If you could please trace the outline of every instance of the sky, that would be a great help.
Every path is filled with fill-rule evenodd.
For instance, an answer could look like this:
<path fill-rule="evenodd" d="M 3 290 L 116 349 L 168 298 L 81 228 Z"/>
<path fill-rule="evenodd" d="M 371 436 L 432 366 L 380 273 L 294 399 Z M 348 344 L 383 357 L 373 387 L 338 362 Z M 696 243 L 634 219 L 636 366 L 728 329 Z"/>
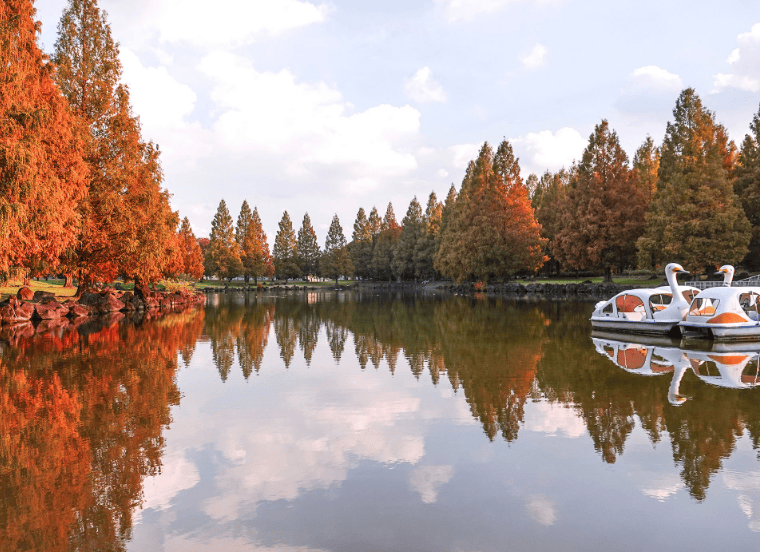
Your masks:
<path fill-rule="evenodd" d="M 595 125 L 607 118 L 630 159 L 649 134 L 660 145 L 679 92 L 691 86 L 739 145 L 760 105 L 760 2 L 756 0 L 396 0 L 101 0 L 123 64 L 123 80 L 129 87 L 134 114 L 140 117 L 144 138 L 159 144 L 165 185 L 181 218 L 187 216 L 197 237 L 208 236 L 219 202 L 224 199 L 235 221 L 244 200 L 258 209 L 271 246 L 285 210 L 297 232 L 307 211 L 322 247 L 333 215 L 337 214 L 349 242 L 358 209 L 377 207 L 381 217 L 391 201 L 399 223 L 415 195 L 424 208 L 432 190 L 443 201 L 452 183 L 459 189 L 467 164 L 486 140 L 494 147 L 507 138 L 519 159 L 523 177 L 567 167 L 580 158 Z M 58 23 L 67 0 L 36 1 L 37 15 L 42 24 L 41 49 L 53 53 Z"/>

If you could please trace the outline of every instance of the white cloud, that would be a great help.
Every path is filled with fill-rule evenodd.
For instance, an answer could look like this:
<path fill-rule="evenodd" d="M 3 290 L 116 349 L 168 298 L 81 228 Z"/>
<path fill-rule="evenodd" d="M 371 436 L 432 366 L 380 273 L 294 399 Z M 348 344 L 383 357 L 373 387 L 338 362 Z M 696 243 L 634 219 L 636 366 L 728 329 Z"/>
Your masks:
<path fill-rule="evenodd" d="M 432 79 L 430 67 L 423 67 L 416 72 L 414 76 L 406 81 L 405 86 L 405 91 L 408 97 L 420 103 L 431 102 L 446 102 L 446 95 L 441 85 L 436 82 Z"/>
<path fill-rule="evenodd" d="M 120 58 L 123 68 L 123 81 L 129 86 L 131 102 L 135 113 L 139 114 L 143 125 L 153 128 L 167 128 L 183 126 L 187 116 L 193 112 L 197 98 L 196 93 L 187 85 L 180 83 L 170 75 L 165 67 L 144 67 L 137 55 L 127 48 L 122 47 L 120 51 Z"/>
<path fill-rule="evenodd" d="M 476 159 L 479 151 L 482 145 L 472 143 L 470 144 L 462 144 L 451 146 L 448 149 L 449 153 L 451 154 L 449 158 L 453 167 L 460 169 L 465 169 L 469 163 L 469 161 Z"/>
<path fill-rule="evenodd" d="M 531 431 L 545 433 L 549 435 L 556 435 L 561 432 L 571 438 L 577 438 L 586 433 L 586 426 L 582 418 L 573 410 L 567 406 L 546 402 L 539 402 L 531 405 L 531 415 L 526 418 L 525 429 Z"/>
<path fill-rule="evenodd" d="M 276 73 L 256 71 L 246 59 L 224 52 L 215 52 L 201 59 L 200 70 L 215 82 L 211 95 L 218 111 L 214 128 L 217 140 L 228 150 L 242 153 L 265 152 L 282 156 L 287 175 L 305 180 L 324 168 L 329 168 L 333 179 L 337 176 L 355 184 L 358 189 L 367 189 L 367 172 L 376 177 L 403 175 L 417 167 L 416 159 L 410 150 L 418 135 L 420 126 L 420 112 L 409 106 L 379 105 L 358 113 L 350 113 L 352 105 L 344 100 L 338 90 L 321 82 L 315 84 L 301 83 L 287 68 Z"/>
<path fill-rule="evenodd" d="M 204 46 L 247 43 L 251 42 L 261 35 L 276 35 L 288 30 L 324 21 L 325 17 L 329 10 L 326 4 L 316 5 L 310 2 L 295 0 L 216 0 L 211 9 L 208 3 L 200 0 L 160 0 L 149 6 L 152 22 L 160 32 L 161 41 L 176 42 L 184 41 Z"/>
<path fill-rule="evenodd" d="M 760 23 L 755 23 L 749 32 L 739 34 L 736 39 L 740 46 L 733 50 L 726 60 L 733 70 L 729 73 L 719 73 L 714 76 L 712 93 L 716 93 L 728 88 L 734 88 L 755 93 L 760 90 Z"/>
<path fill-rule="evenodd" d="M 163 457 L 163 468 L 161 474 L 145 478 L 143 485 L 144 499 L 141 509 L 135 510 L 135 524 L 139 523 L 144 509 L 165 510 L 169 508 L 174 497 L 182 491 L 194 487 L 200 480 L 199 472 L 194 464 L 188 461 L 182 452 L 174 452 Z"/>
<path fill-rule="evenodd" d="M 573 161 L 580 158 L 587 142 L 576 129 L 565 127 L 553 133 L 549 130 L 526 134 L 510 140 L 521 160 L 521 166 L 524 174 L 531 172 L 540 174 L 547 170 L 556 171 L 564 167 L 569 167 Z"/>
<path fill-rule="evenodd" d="M 681 77 L 657 66 L 650 65 L 638 68 L 631 73 L 628 78 L 629 86 L 629 90 L 633 89 L 641 91 L 649 90 L 678 92 L 682 89 L 683 85 Z"/>
<path fill-rule="evenodd" d="M 449 176 L 449 172 L 445 169 L 441 168 L 436 173 L 436 177 L 441 179 L 445 179 Z"/>
<path fill-rule="evenodd" d="M 453 466 L 447 465 L 441 465 L 437 466 L 418 466 L 410 473 L 409 482 L 410 488 L 419 493 L 422 501 L 427 504 L 435 503 L 441 486 L 448 482 L 453 475 Z"/>
<path fill-rule="evenodd" d="M 520 57 L 520 60 L 525 68 L 529 70 L 534 70 L 543 65 L 546 59 L 547 50 L 545 46 L 539 43 L 537 43 L 533 48 L 529 54 Z"/>
<path fill-rule="evenodd" d="M 442 5 L 447 18 L 451 22 L 471 19 L 477 16 L 496 12 L 506 8 L 507 6 L 523 2 L 528 2 L 543 5 L 557 3 L 563 0 L 434 0 L 437 4 Z"/>
<path fill-rule="evenodd" d="M 533 520 L 545 526 L 551 526 L 556 522 L 557 514 L 553 503 L 549 499 L 542 495 L 534 495 L 530 497 L 526 506 L 528 512 Z"/>

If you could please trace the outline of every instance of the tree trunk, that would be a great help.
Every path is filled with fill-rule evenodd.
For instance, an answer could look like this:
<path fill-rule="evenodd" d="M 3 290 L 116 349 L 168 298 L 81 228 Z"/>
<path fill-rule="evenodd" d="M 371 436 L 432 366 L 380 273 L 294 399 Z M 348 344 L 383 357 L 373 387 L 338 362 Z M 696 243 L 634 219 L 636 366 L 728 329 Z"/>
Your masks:
<path fill-rule="evenodd" d="M 78 286 L 74 296 L 79 297 L 89 288 L 93 283 L 89 275 L 84 276 L 80 270 L 78 281 Z"/>
<path fill-rule="evenodd" d="M 604 283 L 612 283 L 613 281 L 612 279 L 611 268 L 610 266 L 605 267 Z"/>
<path fill-rule="evenodd" d="M 150 296 L 150 290 L 147 282 L 142 279 L 138 277 L 133 281 L 135 282 L 134 289 L 134 294 L 138 297 L 144 301 Z"/>
<path fill-rule="evenodd" d="M 68 289 L 73 288 L 73 274 L 69 273 L 65 273 L 64 276 L 65 281 L 63 287 Z"/>
<path fill-rule="evenodd" d="M 250 278 L 250 276 L 246 274 L 245 276 L 244 274 L 244 282 L 246 286 L 248 286 Z"/>

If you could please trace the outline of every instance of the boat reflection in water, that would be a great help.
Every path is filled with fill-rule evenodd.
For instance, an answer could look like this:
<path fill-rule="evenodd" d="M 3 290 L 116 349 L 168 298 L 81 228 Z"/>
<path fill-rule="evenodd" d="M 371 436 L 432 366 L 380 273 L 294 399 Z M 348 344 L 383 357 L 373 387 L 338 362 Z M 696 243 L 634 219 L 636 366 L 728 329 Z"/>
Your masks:
<path fill-rule="evenodd" d="M 592 340 L 598 353 L 608 358 L 616 365 L 628 372 L 644 376 L 653 376 L 672 374 L 668 397 L 669 402 L 674 405 L 683 404 L 688 398 L 679 393 L 681 381 L 689 369 L 702 381 L 713 386 L 736 389 L 752 388 L 760 385 L 760 342 L 736 344 L 715 343 L 707 349 L 688 348 L 690 343 L 664 338 L 624 335 L 606 332 L 593 332 Z"/>

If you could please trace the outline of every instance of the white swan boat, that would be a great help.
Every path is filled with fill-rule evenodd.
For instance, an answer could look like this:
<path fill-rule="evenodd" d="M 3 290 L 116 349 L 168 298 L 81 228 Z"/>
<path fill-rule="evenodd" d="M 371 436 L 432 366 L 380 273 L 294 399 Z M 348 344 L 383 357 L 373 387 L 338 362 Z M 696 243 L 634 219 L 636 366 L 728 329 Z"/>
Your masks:
<path fill-rule="evenodd" d="M 618 294 L 609 300 L 597 303 L 590 319 L 593 328 L 616 332 L 651 334 L 661 334 L 678 333 L 679 325 L 688 309 L 690 298 L 699 293 L 697 288 L 677 285 L 676 274 L 688 274 L 681 265 L 672 262 L 666 266 L 665 271 L 668 286 L 627 290 Z"/>
<path fill-rule="evenodd" d="M 685 338 L 693 337 L 712 339 L 719 341 L 742 340 L 760 340 L 760 287 L 713 287 L 701 291 L 693 300 L 683 320 L 679 325 Z"/>

